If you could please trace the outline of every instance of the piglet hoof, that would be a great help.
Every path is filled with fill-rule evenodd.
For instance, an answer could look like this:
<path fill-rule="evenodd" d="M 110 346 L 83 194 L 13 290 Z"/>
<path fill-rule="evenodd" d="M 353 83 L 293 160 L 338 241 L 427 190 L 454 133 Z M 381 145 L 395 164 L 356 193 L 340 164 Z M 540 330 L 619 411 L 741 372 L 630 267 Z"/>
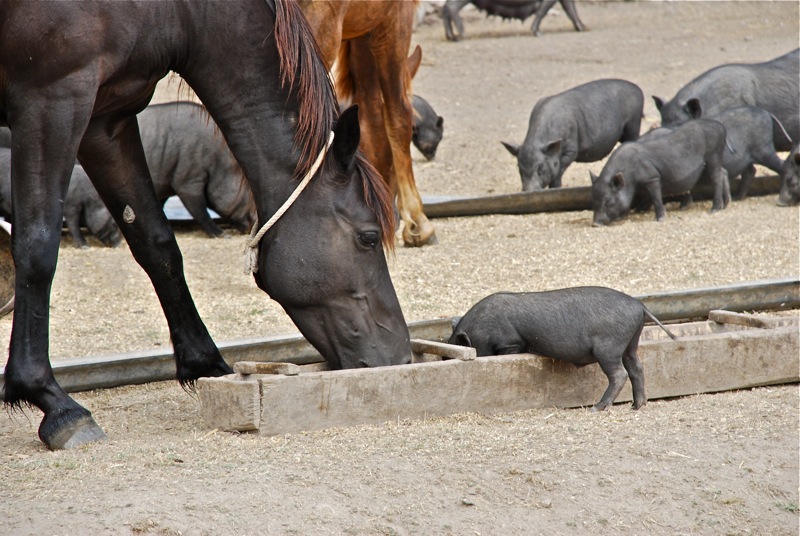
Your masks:
<path fill-rule="evenodd" d="M 39 427 L 39 437 L 50 450 L 71 449 L 87 444 L 107 440 L 107 436 L 94 420 L 89 411 L 81 407 L 77 407 L 60 411 L 46 416 Z"/>
<path fill-rule="evenodd" d="M 635 402 L 632 404 L 631 409 L 634 410 L 638 410 L 644 406 L 645 406 L 647 402 L 646 400 L 644 401 L 639 403 Z"/>
<path fill-rule="evenodd" d="M 606 411 L 608 408 L 608 406 L 604 406 L 595 405 L 594 407 L 593 405 L 590 411 L 593 413 L 596 413 Z"/>

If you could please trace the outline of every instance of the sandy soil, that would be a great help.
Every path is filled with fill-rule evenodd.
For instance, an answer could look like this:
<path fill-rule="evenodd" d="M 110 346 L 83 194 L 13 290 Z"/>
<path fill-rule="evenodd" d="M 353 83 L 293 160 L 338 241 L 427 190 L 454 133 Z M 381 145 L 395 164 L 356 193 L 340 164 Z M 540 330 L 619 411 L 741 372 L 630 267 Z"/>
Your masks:
<path fill-rule="evenodd" d="M 37 411 L 0 415 L 0 533 L 7 534 L 585 534 L 798 534 L 798 389 L 796 385 L 652 402 L 636 413 L 621 405 L 600 416 L 581 410 L 535 410 L 500 416 L 473 415 L 266 438 L 219 433 L 205 429 L 197 400 L 171 382 L 77 394 L 110 436 L 110 442 L 69 452 L 48 452 L 35 437 L 40 417 Z M 568 19 L 554 8 L 542 24 L 542 37 L 530 37 L 527 24 L 489 19 L 465 8 L 466 40 L 446 43 L 440 19 L 430 14 L 414 34 L 425 55 L 413 87 L 445 118 L 445 136 L 434 163 L 414 152 L 416 177 L 422 195 L 508 193 L 520 190 L 516 163 L 498 141 L 522 142 L 535 100 L 596 78 L 621 77 L 639 84 L 647 95 L 670 97 L 692 77 L 715 65 L 735 61 L 764 61 L 798 46 L 800 6 L 793 2 L 580 2 L 580 15 L 590 32 L 574 33 Z M 393 279 L 408 321 L 461 314 L 478 299 L 496 290 L 536 290 L 583 284 L 607 285 L 634 294 L 800 275 L 800 210 L 776 208 L 773 196 L 744 200 L 713 216 L 704 202 L 683 213 L 669 206 L 666 222 L 658 224 L 649 212 L 604 229 L 592 229 L 590 212 L 433 220 L 441 244 L 420 249 L 399 248 L 390 260 Z M 65 238 L 54 285 L 51 312 L 51 353 L 57 359 L 169 346 L 165 322 L 148 281 L 126 248 L 75 250 Z M 211 241 L 195 230 L 178 230 L 190 287 L 212 334 L 219 341 L 297 331 L 282 311 L 241 274 L 242 237 Z M 564 185 L 588 185 L 588 170 L 601 171 L 602 162 L 569 167 Z M 657 121 L 657 112 L 648 98 L 643 129 Z M 9 341 L 11 317 L 0 319 L 0 340 Z M 176 85 L 164 84 L 157 99 L 171 99 Z"/>

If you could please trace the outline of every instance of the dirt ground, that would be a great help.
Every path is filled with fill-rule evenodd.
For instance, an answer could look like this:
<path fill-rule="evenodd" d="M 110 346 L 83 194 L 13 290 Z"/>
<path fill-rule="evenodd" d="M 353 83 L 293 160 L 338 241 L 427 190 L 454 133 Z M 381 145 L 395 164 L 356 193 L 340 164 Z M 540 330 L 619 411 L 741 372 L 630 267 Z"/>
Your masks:
<path fill-rule="evenodd" d="M 279 534 L 427 535 L 726 534 L 798 535 L 798 471 L 800 400 L 797 384 L 652 402 L 637 413 L 620 404 L 607 413 L 551 409 L 496 415 L 469 414 L 417 422 L 406 421 L 269 438 L 221 433 L 205 428 L 198 401 L 171 382 L 75 394 L 92 412 L 111 440 L 70 452 L 50 452 L 35 437 L 41 414 L 33 410 L 0 415 L 0 534 Z M 579 14 L 591 31 L 578 34 L 557 7 L 543 20 L 541 37 L 532 38 L 526 24 L 487 18 L 471 9 L 462 10 L 467 36 L 459 43 L 447 43 L 439 16 L 430 13 L 414 34 L 425 58 L 413 86 L 445 119 L 445 136 L 433 163 L 413 152 L 417 183 L 423 196 L 510 193 L 521 189 L 515 162 L 499 141 L 522 142 L 532 106 L 540 98 L 597 78 L 620 77 L 639 84 L 647 97 L 643 130 L 658 120 L 650 95 L 669 98 L 695 75 L 721 63 L 769 60 L 799 46 L 800 4 L 793 2 L 719 2 L 579 2 Z M 652 213 L 638 214 L 617 225 L 595 230 L 589 212 L 435 219 L 440 245 L 418 249 L 398 248 L 389 263 L 407 321 L 462 314 L 477 300 L 496 290 L 538 290 L 585 284 L 608 285 L 634 295 L 800 275 L 800 209 L 775 207 L 775 196 L 746 199 L 712 216 L 706 202 L 681 213 L 669 205 L 666 222 L 656 224 Z M 51 311 L 51 354 L 55 360 L 169 346 L 166 325 L 152 289 L 126 248 L 76 250 L 65 238 L 53 287 Z M 242 236 L 212 241 L 193 228 L 177 231 L 191 290 L 211 333 L 219 341 L 296 332 L 284 312 L 241 273 Z M 603 162 L 570 166 L 564 186 L 589 185 L 588 170 L 601 171 Z M 163 84 L 156 100 L 174 99 L 176 84 Z M 0 318 L 0 338 L 7 345 L 12 317 Z"/>

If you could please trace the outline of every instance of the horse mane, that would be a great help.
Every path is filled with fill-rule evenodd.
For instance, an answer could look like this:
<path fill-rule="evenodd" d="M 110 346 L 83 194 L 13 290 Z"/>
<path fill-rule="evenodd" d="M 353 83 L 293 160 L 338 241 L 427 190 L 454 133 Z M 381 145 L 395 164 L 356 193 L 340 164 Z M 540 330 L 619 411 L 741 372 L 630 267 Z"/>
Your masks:
<path fill-rule="evenodd" d="M 276 18 L 274 34 L 280 60 L 281 84 L 295 90 L 299 106 L 298 126 L 295 136 L 295 145 L 300 148 L 300 157 L 295 174 L 296 178 L 305 175 L 324 146 L 339 114 L 334 87 L 323 62 L 321 52 L 311 29 L 297 3 L 291 0 L 274 0 Z M 390 250 L 394 248 L 394 233 L 395 221 L 392 194 L 378 172 L 358 151 L 356 165 L 363 182 L 365 198 L 380 223 L 383 246 Z"/>
<path fill-rule="evenodd" d="M 382 245 L 389 251 L 394 251 L 396 220 L 392 192 L 377 170 L 365 157 L 359 150 L 356 154 L 356 166 L 360 169 L 365 198 L 369 207 L 373 210 L 380 224 Z"/>

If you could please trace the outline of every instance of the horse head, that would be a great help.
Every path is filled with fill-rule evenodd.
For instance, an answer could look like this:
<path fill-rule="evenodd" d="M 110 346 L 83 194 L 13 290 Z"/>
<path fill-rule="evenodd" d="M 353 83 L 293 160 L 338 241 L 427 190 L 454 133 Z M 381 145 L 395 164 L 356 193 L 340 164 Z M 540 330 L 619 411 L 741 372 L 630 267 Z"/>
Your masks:
<path fill-rule="evenodd" d="M 378 174 L 358 151 L 360 136 L 358 109 L 355 105 L 341 115 L 334 130 L 334 139 L 322 166 L 294 205 L 284 213 L 262 240 L 258 260 L 259 270 L 254 274 L 257 284 L 283 307 L 303 334 L 334 369 L 378 366 L 408 363 L 411 356 L 408 330 L 390 278 L 383 246 L 391 247 L 394 239 L 394 218 L 390 193 Z"/>

